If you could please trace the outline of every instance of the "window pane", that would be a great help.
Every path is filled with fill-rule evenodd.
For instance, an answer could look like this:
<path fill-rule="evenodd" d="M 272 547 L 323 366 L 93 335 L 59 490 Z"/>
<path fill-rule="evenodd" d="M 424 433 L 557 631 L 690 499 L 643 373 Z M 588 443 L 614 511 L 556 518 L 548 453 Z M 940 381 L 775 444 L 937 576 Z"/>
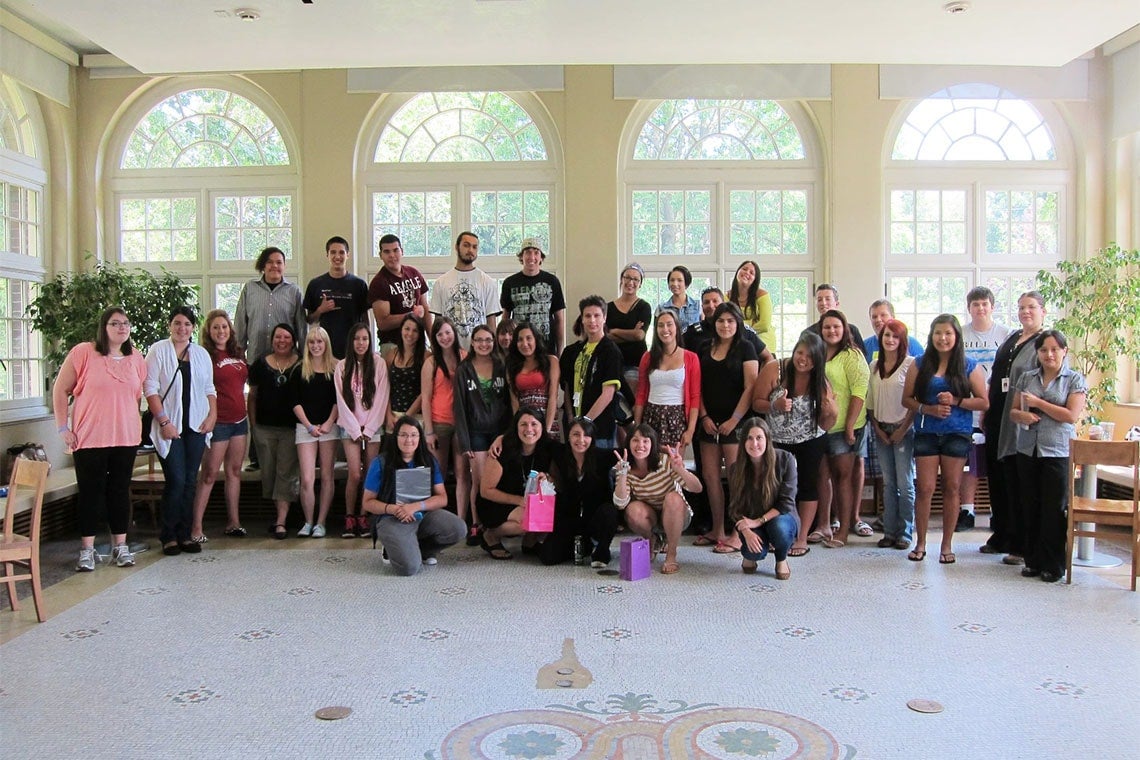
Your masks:
<path fill-rule="evenodd" d="M 198 226 L 197 217 L 197 199 L 193 197 L 157 197 L 153 198 L 122 198 L 119 203 L 119 261 L 134 263 L 188 261 L 198 260 L 197 245 Z"/>
<path fill-rule="evenodd" d="M 516 256 L 524 236 L 524 228 L 537 231 L 549 230 L 549 191 L 542 190 L 526 191 L 501 190 L 472 192 L 470 196 L 472 229 L 480 236 L 480 255 Z"/>
<path fill-rule="evenodd" d="M 914 190 L 903 189 L 891 191 L 890 210 L 890 255 L 963 255 L 967 253 L 966 240 L 965 210 L 967 206 L 967 190 Z"/>
<path fill-rule="evenodd" d="M 730 253 L 748 256 L 787 255 L 803 255 L 808 252 L 807 193 L 802 190 L 734 190 L 729 192 L 729 208 L 732 233 Z"/>
<path fill-rule="evenodd" d="M 40 191 L 0 181 L 0 249 L 4 252 L 38 259 L 42 256 L 39 241 L 40 217 Z"/>
<path fill-rule="evenodd" d="M 1011 190 L 986 190 L 985 195 L 985 253 L 989 255 L 1008 255 L 1054 257 L 1058 255 L 1059 233 L 1059 193 L 1054 191 Z"/>
<path fill-rule="evenodd" d="M 802 160 L 806 157 L 803 140 L 787 112 L 773 100 L 727 100 L 683 99 L 663 101 L 645 122 L 634 149 L 634 160 Z"/>
<path fill-rule="evenodd" d="M 292 195 L 245 195 L 241 196 L 219 196 L 214 199 L 214 222 L 217 245 L 214 254 L 217 261 L 254 261 L 271 242 L 282 249 L 287 259 L 292 259 L 293 242 L 292 219 Z"/>
<path fill-rule="evenodd" d="M 426 256 L 446 257 L 451 255 L 452 207 L 452 194 L 447 191 L 422 191 L 418 192 L 373 192 L 372 197 L 372 227 L 373 231 L 371 256 L 379 258 L 379 240 L 386 234 L 395 234 L 400 237 L 404 255 L 413 257 Z M 487 213 L 493 213 L 493 197 L 483 197 L 482 193 L 472 193 L 471 205 L 479 204 Z"/>
<path fill-rule="evenodd" d="M 0 401 L 24 400 L 43 396 L 45 392 L 42 358 L 42 337 L 32 329 L 30 320 L 24 317 L 28 304 L 35 298 L 37 283 L 32 281 L 6 278 L 0 278 Z"/>
<path fill-rule="evenodd" d="M 632 192 L 632 205 L 634 210 L 633 241 L 634 256 L 669 255 L 708 255 L 711 250 L 711 193 L 706 190 L 640 190 Z"/>

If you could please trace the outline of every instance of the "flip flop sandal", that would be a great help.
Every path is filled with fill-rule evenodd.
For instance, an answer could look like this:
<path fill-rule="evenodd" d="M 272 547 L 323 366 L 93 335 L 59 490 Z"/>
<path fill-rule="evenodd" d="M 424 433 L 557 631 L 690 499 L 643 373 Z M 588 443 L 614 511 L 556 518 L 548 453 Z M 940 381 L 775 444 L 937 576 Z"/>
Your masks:
<path fill-rule="evenodd" d="M 907 557 L 910 561 L 919 562 L 923 561 L 927 553 L 925 550 L 915 549 L 910 552 Z"/>
<path fill-rule="evenodd" d="M 868 537 L 873 536 L 874 532 L 871 526 L 867 523 L 863 521 L 860 521 L 856 523 L 855 532 L 859 537 Z"/>
<path fill-rule="evenodd" d="M 940 564 L 954 564 L 956 561 L 956 557 L 954 553 L 950 552 L 951 553 L 940 553 L 939 560 Z"/>
<path fill-rule="evenodd" d="M 812 544 L 818 544 L 823 542 L 825 538 L 824 534 L 819 531 L 813 531 L 807 535 L 807 543 Z"/>
<path fill-rule="evenodd" d="M 833 537 L 825 537 L 822 543 L 825 548 L 833 549 L 845 547 L 845 542 Z"/>
<path fill-rule="evenodd" d="M 244 537 L 247 535 L 247 531 L 243 527 L 237 526 L 239 527 L 228 528 L 224 530 L 224 535 L 231 537 Z"/>
<path fill-rule="evenodd" d="M 706 535 L 699 535 L 692 543 L 693 546 L 703 547 L 706 546 L 715 546 L 717 542 L 716 540 Z"/>
<path fill-rule="evenodd" d="M 789 549 L 788 556 L 791 557 L 801 557 L 806 555 L 811 551 L 810 547 L 794 547 Z"/>
<path fill-rule="evenodd" d="M 663 574 L 675 574 L 679 572 L 680 568 L 679 563 L 675 561 L 666 561 L 662 566 L 660 572 Z"/>
<path fill-rule="evenodd" d="M 713 550 L 714 553 L 721 554 L 732 554 L 740 552 L 740 548 L 736 547 L 724 542 L 717 542 Z"/>

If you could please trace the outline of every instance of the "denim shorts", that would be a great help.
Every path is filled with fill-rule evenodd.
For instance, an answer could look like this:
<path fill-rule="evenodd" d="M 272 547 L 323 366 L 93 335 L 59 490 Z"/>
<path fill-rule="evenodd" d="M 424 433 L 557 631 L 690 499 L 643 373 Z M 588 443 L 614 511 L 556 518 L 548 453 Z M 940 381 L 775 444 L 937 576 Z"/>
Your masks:
<path fill-rule="evenodd" d="M 826 434 L 828 456 L 837 456 L 845 454 L 856 454 L 860 457 L 867 457 L 867 426 L 865 425 L 854 430 L 855 440 L 854 444 L 848 444 L 845 437 L 845 430 Z"/>
<path fill-rule="evenodd" d="M 973 445 L 971 435 L 967 433 L 951 433 L 941 434 L 917 433 L 915 437 L 914 452 L 915 457 L 945 456 L 955 458 L 966 459 Z"/>
<path fill-rule="evenodd" d="M 228 442 L 232 437 L 248 436 L 248 418 L 235 423 L 217 423 L 213 429 L 211 441 L 215 443 Z"/>
<path fill-rule="evenodd" d="M 475 431 L 469 431 L 470 451 L 475 452 L 485 452 L 489 450 L 491 444 L 498 435 L 498 433 L 486 433 Z"/>

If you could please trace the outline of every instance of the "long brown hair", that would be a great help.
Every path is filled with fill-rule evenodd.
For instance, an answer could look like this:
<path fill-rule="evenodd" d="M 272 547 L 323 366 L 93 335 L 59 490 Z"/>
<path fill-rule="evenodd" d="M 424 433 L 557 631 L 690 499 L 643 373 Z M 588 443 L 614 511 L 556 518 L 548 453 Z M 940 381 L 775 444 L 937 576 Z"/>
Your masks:
<path fill-rule="evenodd" d="M 352 386 L 353 375 L 359 371 L 362 387 L 362 404 L 365 410 L 371 409 L 376 389 L 375 375 L 376 367 L 372 341 L 372 330 L 368 322 L 358 322 L 349 330 L 342 376 L 342 397 L 350 410 L 355 411 L 355 402 Z M 357 358 L 354 346 L 356 335 L 361 331 L 367 332 L 369 344 L 363 358 Z"/>
<path fill-rule="evenodd" d="M 217 358 L 219 353 L 210 334 L 210 326 L 215 319 L 224 318 L 230 330 L 229 336 L 221 353 L 226 357 L 238 359 L 243 358 L 243 353 L 237 343 L 234 327 L 228 313 L 223 309 L 215 309 L 208 312 L 203 322 L 200 334 L 200 344 L 207 349 L 211 356 Z"/>
<path fill-rule="evenodd" d="M 773 506 L 780 485 L 776 470 L 776 451 L 768 424 L 762 418 L 752 417 L 744 422 L 740 429 L 742 443 L 752 431 L 757 428 L 763 431 L 766 443 L 765 450 L 757 464 L 745 452 L 741 452 L 729 475 L 730 515 L 734 522 L 744 517 L 755 518 L 765 513 Z"/>

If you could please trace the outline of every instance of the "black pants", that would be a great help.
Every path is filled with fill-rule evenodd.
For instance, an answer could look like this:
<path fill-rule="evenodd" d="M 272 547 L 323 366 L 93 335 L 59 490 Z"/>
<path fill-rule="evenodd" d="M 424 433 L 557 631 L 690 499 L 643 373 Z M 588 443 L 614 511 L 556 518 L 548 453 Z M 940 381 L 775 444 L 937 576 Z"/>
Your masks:
<path fill-rule="evenodd" d="M 1017 488 L 1018 480 L 1015 457 L 998 460 L 997 453 L 1000 430 L 986 428 L 986 453 L 988 489 L 991 513 L 990 523 L 992 534 L 986 544 L 999 553 L 1021 553 L 1016 546 L 1019 529 L 1017 517 L 1021 510 L 1018 501 L 1020 497 Z"/>
<path fill-rule="evenodd" d="M 579 519 L 579 505 L 565 503 L 569 500 L 559 498 L 556 504 L 554 529 L 542 543 L 537 554 L 543 565 L 556 565 L 573 559 L 574 537 L 580 535 L 585 538 L 587 551 L 591 550 L 591 541 L 596 545 L 598 554 L 603 557 L 611 551 L 611 544 L 616 533 L 618 517 L 617 510 L 611 502 L 592 505 L 583 505 L 583 511 Z"/>
<path fill-rule="evenodd" d="M 1019 453 L 1016 457 L 1020 487 L 1022 543 L 1026 567 L 1059 575 L 1064 571 L 1065 563 L 1064 555 L 1067 526 L 1066 510 L 1068 497 L 1069 457 L 1031 457 Z"/>
<path fill-rule="evenodd" d="M 129 495 L 130 482 L 137 450 L 135 446 L 77 449 L 73 455 L 78 492 L 77 507 L 77 522 L 81 537 L 95 537 L 100 520 L 106 519 L 113 535 L 127 534 L 130 508 Z"/>

